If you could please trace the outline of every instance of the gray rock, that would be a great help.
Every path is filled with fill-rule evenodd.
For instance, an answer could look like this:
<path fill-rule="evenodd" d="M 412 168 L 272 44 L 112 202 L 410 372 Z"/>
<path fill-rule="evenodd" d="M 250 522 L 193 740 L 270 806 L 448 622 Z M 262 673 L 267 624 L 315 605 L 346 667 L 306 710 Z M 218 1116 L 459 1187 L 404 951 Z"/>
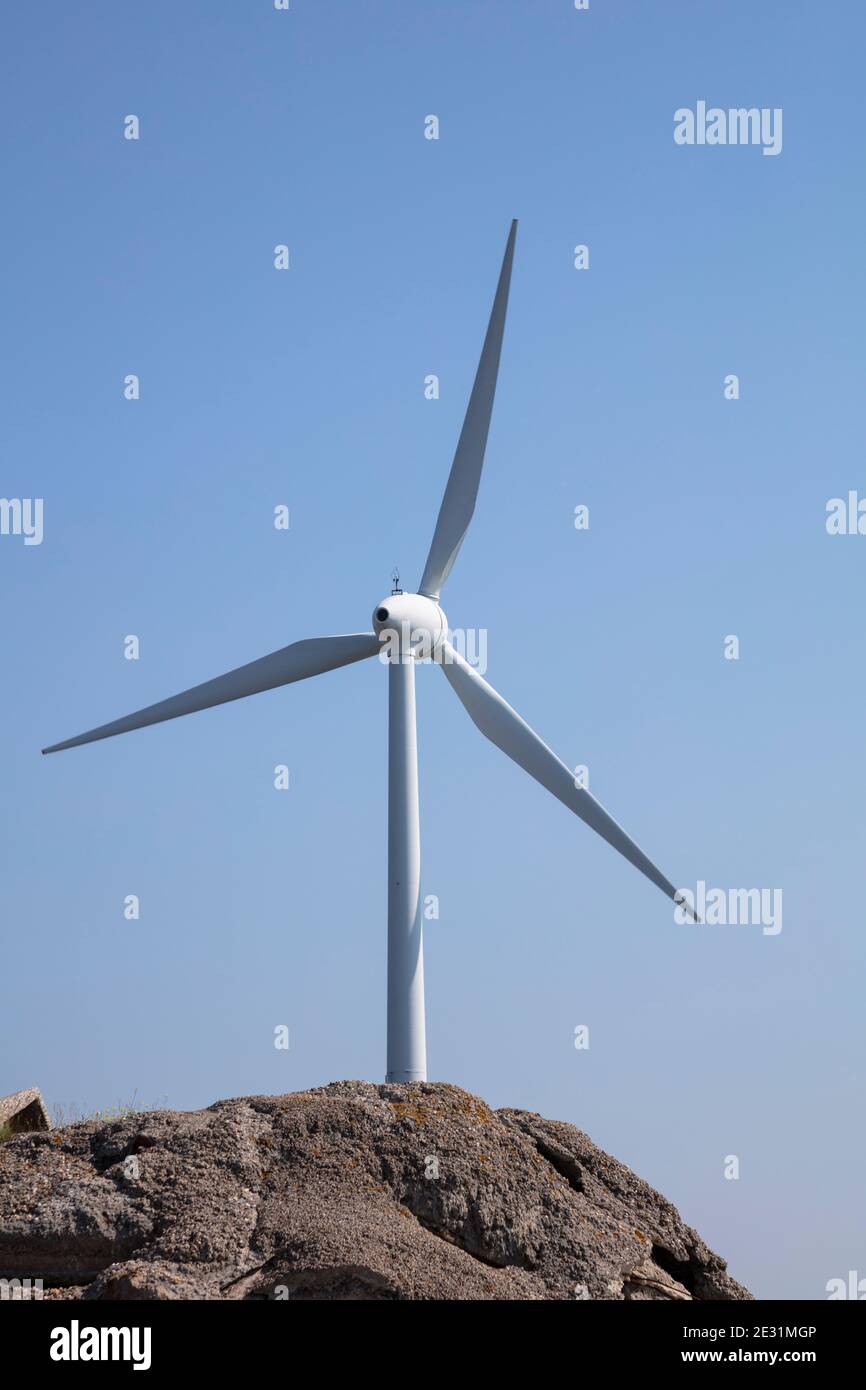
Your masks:
<path fill-rule="evenodd" d="M 14 1093 L 0 1098 L 0 1131 L 6 1131 L 13 1134 L 30 1131 L 46 1131 L 52 1127 L 39 1089 L 34 1087 Z"/>
<path fill-rule="evenodd" d="M 669 1202 L 572 1126 L 518 1110 L 491 1111 L 481 1099 L 450 1085 L 394 1085 L 342 1082 L 304 1093 L 223 1101 L 197 1113 L 163 1111 L 73 1125 L 49 1134 L 22 1135 L 0 1146 L 0 1277 L 41 1277 L 56 1295 L 87 1299 L 665 1299 L 750 1299 Z"/>

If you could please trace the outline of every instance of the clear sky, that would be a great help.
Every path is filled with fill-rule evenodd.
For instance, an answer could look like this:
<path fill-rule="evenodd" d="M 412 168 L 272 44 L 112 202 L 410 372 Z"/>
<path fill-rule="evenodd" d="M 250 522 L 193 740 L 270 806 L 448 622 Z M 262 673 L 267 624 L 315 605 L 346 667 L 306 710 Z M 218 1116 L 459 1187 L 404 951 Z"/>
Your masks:
<path fill-rule="evenodd" d="M 396 563 L 410 589 L 420 577 L 480 348 L 510 219 L 521 220 L 498 394 L 476 518 L 442 598 L 452 625 L 487 629 L 487 677 L 570 765 L 588 765 L 591 789 L 677 884 L 783 890 L 783 926 L 678 926 L 664 896 L 477 733 L 438 670 L 418 671 L 424 893 L 438 895 L 441 916 L 426 927 L 429 1075 L 575 1124 L 661 1189 L 759 1297 L 824 1298 L 827 1280 L 866 1270 L 863 1159 L 864 535 L 828 536 L 826 502 L 866 486 L 863 458 L 863 9 L 846 2 L 593 0 L 587 13 L 565 0 L 290 0 L 197 0 L 14 7 L 2 21 L 2 495 L 45 499 L 43 544 L 0 535 L 3 631 L 1 1092 L 39 1084 L 49 1103 L 90 1109 L 130 1101 L 191 1109 L 230 1095 L 297 1090 L 343 1077 L 382 1078 L 385 1016 L 386 676 L 377 662 L 47 759 L 39 749 L 306 636 L 364 629 Z M 698 103 L 783 109 L 783 151 L 674 144 L 674 111 Z M 290 790 L 273 788 L 275 765 L 290 767 Z M 289 245 L 290 270 L 274 269 L 275 245 Z M 124 399 L 126 375 L 140 376 L 140 400 Z M 290 507 L 290 530 L 273 528 L 276 505 Z M 140 117 L 140 140 L 123 139 L 127 115 Z M 575 245 L 589 246 L 589 270 L 574 269 Z M 427 375 L 440 376 L 440 399 L 424 399 Z M 140 660 L 124 659 L 126 636 L 139 637 Z M 123 917 L 128 894 L 140 897 L 139 920 Z M 439 117 L 439 141 L 424 139 L 426 116 Z M 274 1048 L 276 1026 L 290 1028 L 289 1051 Z M 589 506 L 589 530 L 573 527 L 577 505 Z"/>

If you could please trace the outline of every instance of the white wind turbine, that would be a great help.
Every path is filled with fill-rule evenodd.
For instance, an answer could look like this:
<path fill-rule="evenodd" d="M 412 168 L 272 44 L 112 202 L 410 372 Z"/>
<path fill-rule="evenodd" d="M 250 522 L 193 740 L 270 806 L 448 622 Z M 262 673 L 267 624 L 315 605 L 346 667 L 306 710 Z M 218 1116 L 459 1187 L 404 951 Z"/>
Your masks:
<path fill-rule="evenodd" d="M 426 1079 L 426 1054 L 420 878 L 420 842 L 415 697 L 415 660 L 432 655 L 480 731 L 625 857 L 668 896 L 688 910 L 675 888 L 588 791 L 576 785 L 573 773 L 510 706 L 449 644 L 447 620 L 439 602 L 441 589 L 452 568 L 474 512 L 493 404 L 505 321 L 517 225 L 512 222 L 477 373 L 418 593 L 393 592 L 375 607 L 371 632 L 305 639 L 170 698 L 43 750 L 50 753 L 120 734 L 291 683 L 381 654 L 389 670 L 388 936 L 387 1081 L 408 1082 Z"/>

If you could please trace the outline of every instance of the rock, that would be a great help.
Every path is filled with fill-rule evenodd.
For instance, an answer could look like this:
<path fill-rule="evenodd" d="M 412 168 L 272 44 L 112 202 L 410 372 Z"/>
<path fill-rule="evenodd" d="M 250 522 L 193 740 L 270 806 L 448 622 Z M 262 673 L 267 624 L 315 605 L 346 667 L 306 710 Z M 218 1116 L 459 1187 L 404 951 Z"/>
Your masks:
<path fill-rule="evenodd" d="M 39 1089 L 34 1087 L 14 1093 L 0 1098 L 0 1132 L 4 1131 L 8 1134 L 14 1134 L 30 1131 L 46 1131 L 52 1127 Z"/>
<path fill-rule="evenodd" d="M 196 1113 L 161 1111 L 19 1136 L 0 1146 L 0 1277 L 42 1278 L 52 1293 L 85 1299 L 569 1299 L 751 1299 L 669 1202 L 572 1126 L 520 1110 L 492 1111 L 481 1099 L 444 1084 L 384 1085 L 344 1081 L 297 1094 L 223 1101 Z"/>

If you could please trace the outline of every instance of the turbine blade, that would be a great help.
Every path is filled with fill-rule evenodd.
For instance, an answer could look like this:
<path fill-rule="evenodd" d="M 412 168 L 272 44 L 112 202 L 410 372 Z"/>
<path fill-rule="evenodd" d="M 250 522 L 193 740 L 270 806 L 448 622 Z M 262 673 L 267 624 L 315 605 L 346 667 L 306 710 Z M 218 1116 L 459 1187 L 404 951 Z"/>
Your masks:
<path fill-rule="evenodd" d="M 493 406 L 505 322 L 517 226 L 515 219 L 510 230 L 486 336 L 469 403 L 439 513 L 437 523 L 420 586 L 420 593 L 436 600 L 456 558 L 474 512 Z"/>
<path fill-rule="evenodd" d="M 588 790 L 576 787 L 573 773 L 513 709 L 447 642 L 443 649 L 441 662 L 444 673 L 478 729 L 492 742 L 594 830 L 668 896 L 690 913 L 687 903 L 679 901 L 678 891 L 591 794 Z"/>
<path fill-rule="evenodd" d="M 360 633 L 301 640 L 264 657 L 141 710 L 42 750 L 46 754 L 110 737 L 308 678 L 374 655 L 381 648 L 376 634 Z"/>

